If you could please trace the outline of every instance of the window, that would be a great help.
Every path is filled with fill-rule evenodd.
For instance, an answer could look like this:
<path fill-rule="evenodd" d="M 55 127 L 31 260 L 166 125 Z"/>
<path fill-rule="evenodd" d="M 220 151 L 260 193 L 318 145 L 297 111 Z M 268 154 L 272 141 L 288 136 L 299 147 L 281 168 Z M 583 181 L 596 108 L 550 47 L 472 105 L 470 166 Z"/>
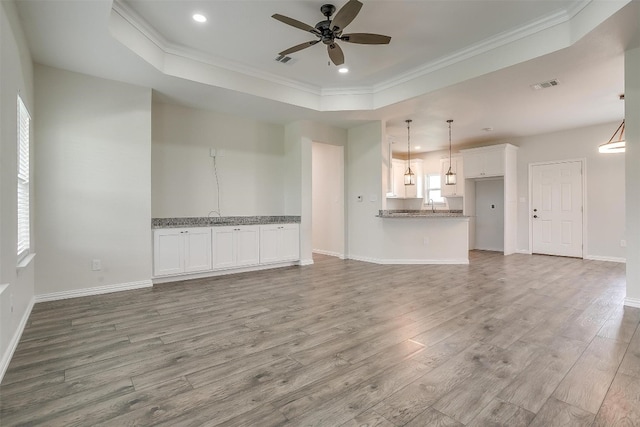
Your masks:
<path fill-rule="evenodd" d="M 30 116 L 20 96 L 18 94 L 18 110 L 17 133 L 18 139 L 17 144 L 18 148 L 17 187 L 17 252 L 19 261 L 29 254 L 30 246 L 30 210 L 29 193 L 30 169 L 29 165 L 30 135 Z"/>
<path fill-rule="evenodd" d="M 424 203 L 429 204 L 432 199 L 434 204 L 444 204 L 446 199 L 442 196 L 441 185 L 441 176 L 438 174 L 427 174 L 425 177 L 425 198 Z"/>

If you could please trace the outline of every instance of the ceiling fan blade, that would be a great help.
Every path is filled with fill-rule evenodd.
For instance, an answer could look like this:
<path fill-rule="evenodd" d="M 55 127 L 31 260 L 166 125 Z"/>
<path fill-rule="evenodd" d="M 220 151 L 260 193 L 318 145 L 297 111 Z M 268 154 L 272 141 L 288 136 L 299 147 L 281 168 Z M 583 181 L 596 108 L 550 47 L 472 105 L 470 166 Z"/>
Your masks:
<path fill-rule="evenodd" d="M 279 14 L 275 14 L 271 17 L 279 21 L 299 29 L 310 32 L 314 34 L 319 35 L 318 31 L 313 27 L 309 25 L 295 19 Z"/>
<path fill-rule="evenodd" d="M 334 33 L 340 33 L 348 24 L 352 22 L 359 12 L 363 5 L 360 1 L 356 0 L 349 0 L 336 14 L 333 19 L 331 23 L 332 28 L 331 28 Z"/>
<path fill-rule="evenodd" d="M 311 41 L 303 43 L 300 44 L 292 47 L 279 53 L 279 55 L 284 56 L 288 55 L 295 52 L 302 50 L 306 48 L 314 45 L 320 42 L 320 40 L 314 40 L 316 41 Z"/>
<path fill-rule="evenodd" d="M 347 42 L 361 44 L 389 44 L 391 39 L 390 36 L 381 35 L 377 34 L 361 33 L 354 33 L 350 34 L 346 34 L 340 37 L 340 40 Z"/>
<path fill-rule="evenodd" d="M 332 62 L 337 66 L 344 64 L 344 55 L 342 50 L 338 44 L 334 43 L 330 43 L 332 44 L 327 45 L 328 54 Z"/>

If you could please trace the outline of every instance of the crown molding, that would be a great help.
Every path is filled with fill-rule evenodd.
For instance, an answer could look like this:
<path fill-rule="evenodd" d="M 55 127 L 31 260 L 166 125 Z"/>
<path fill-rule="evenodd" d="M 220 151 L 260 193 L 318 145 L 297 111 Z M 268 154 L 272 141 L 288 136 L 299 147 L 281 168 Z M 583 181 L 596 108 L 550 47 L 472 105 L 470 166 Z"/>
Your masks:
<path fill-rule="evenodd" d="M 113 0 L 112 11 L 122 18 L 131 28 L 111 28 L 112 34 L 124 44 L 165 74 L 206 84 L 218 86 L 320 111 L 359 110 L 373 110 L 456 82 L 449 77 L 441 77 L 447 67 L 465 66 L 465 61 L 478 61 L 482 59 L 481 55 L 492 57 L 509 55 L 509 49 L 520 48 L 520 52 L 528 52 L 526 43 L 540 43 L 540 35 L 550 31 L 556 32 L 560 39 L 551 46 L 544 47 L 534 56 L 519 55 L 518 62 L 568 46 L 581 36 L 579 30 L 601 22 L 631 0 L 623 0 L 605 10 L 597 7 L 595 0 L 580 0 L 573 3 L 569 7 L 511 30 L 506 31 L 431 62 L 419 66 L 392 78 L 370 86 L 340 87 L 320 87 L 262 71 L 256 68 L 207 54 L 196 50 L 170 43 L 133 10 L 121 0 Z M 581 15 L 582 21 L 588 23 L 574 32 L 571 21 L 591 5 L 590 11 Z M 511 65 L 509 58 L 502 58 L 493 68 Z M 151 47 L 145 42 L 140 42 L 141 35 L 155 47 Z M 118 37 L 117 31 L 127 31 L 126 36 Z M 491 67 L 485 67 L 479 74 L 492 71 Z M 473 78 L 471 74 L 464 78 Z"/>
<path fill-rule="evenodd" d="M 302 83 L 293 79 L 289 79 L 232 61 L 210 55 L 200 51 L 176 44 L 170 42 L 146 22 L 147 21 L 126 4 L 120 0 L 114 0 L 111 9 L 119 15 L 141 34 L 150 41 L 166 55 L 170 55 L 205 64 L 264 80 L 319 96 L 321 95 L 321 87 Z"/>
<path fill-rule="evenodd" d="M 522 39 L 560 24 L 568 22 L 594 0 L 582 0 L 570 9 L 557 12 L 529 23 L 521 27 L 500 33 L 490 38 L 486 39 L 446 56 L 408 71 L 398 76 L 380 83 L 374 86 L 374 92 L 378 92 L 389 89 L 412 80 L 422 77 L 441 69 Z"/>

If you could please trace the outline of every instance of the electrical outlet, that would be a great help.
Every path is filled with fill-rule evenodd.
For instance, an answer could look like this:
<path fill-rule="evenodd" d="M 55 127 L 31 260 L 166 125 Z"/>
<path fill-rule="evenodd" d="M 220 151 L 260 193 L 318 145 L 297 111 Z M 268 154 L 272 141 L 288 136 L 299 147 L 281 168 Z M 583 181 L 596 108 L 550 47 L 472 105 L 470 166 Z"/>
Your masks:
<path fill-rule="evenodd" d="M 101 260 L 99 259 L 93 259 L 92 262 L 92 271 L 100 271 L 101 269 Z"/>
<path fill-rule="evenodd" d="M 213 158 L 220 157 L 224 157 L 225 153 L 225 150 L 222 149 L 210 148 L 209 156 Z"/>
<path fill-rule="evenodd" d="M 423 245 L 426 246 L 429 244 L 429 238 L 427 237 L 423 237 Z"/>
<path fill-rule="evenodd" d="M 624 239 L 620 241 L 620 246 L 622 247 L 626 247 L 627 245 L 626 239 L 625 241 Z"/>

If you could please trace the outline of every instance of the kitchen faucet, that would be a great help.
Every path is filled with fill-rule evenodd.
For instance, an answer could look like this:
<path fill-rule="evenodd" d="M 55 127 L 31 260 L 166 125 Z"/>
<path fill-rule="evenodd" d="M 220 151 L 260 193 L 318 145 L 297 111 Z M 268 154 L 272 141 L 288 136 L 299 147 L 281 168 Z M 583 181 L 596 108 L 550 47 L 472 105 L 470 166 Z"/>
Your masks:
<path fill-rule="evenodd" d="M 427 203 L 431 204 L 432 209 L 432 213 L 435 213 L 435 208 L 433 199 L 429 199 L 429 202 Z"/>

